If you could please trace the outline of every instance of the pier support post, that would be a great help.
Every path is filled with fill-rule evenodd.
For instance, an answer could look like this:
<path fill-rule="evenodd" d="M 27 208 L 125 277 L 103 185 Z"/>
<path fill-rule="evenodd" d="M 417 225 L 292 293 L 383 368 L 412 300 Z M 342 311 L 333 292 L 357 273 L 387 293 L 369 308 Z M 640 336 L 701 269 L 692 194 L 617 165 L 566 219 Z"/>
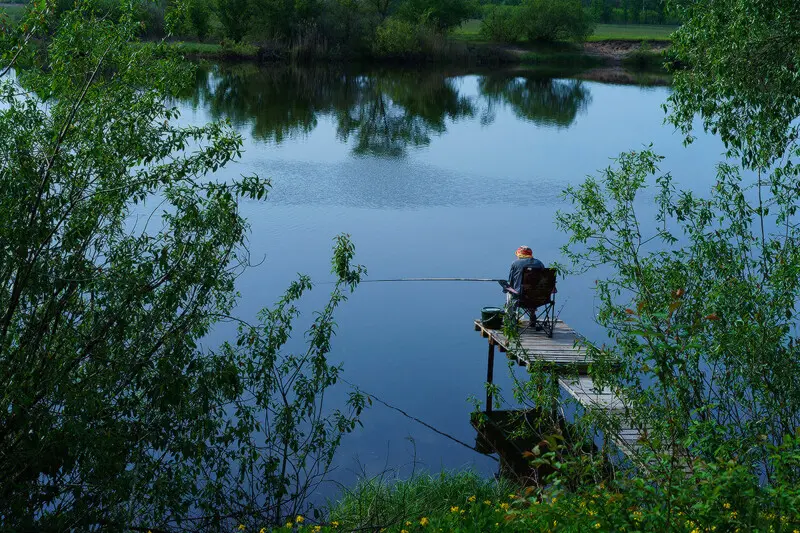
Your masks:
<path fill-rule="evenodd" d="M 492 338 L 490 335 L 488 342 L 488 353 L 487 376 L 487 385 L 493 385 L 493 376 L 494 358 L 495 346 Z M 486 397 L 486 413 L 492 413 L 493 396 L 491 387 L 487 386 Z"/>

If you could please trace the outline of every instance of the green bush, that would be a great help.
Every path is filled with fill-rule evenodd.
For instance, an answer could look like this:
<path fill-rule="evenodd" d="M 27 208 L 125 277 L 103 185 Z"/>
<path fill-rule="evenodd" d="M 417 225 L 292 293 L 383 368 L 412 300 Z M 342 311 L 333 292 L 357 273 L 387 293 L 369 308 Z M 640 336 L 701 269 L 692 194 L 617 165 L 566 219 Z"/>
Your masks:
<path fill-rule="evenodd" d="M 594 24 L 584 11 L 580 0 L 527 0 L 520 12 L 523 31 L 529 41 L 538 41 L 551 42 L 559 40 L 570 40 L 582 42 L 594 31 Z"/>
<path fill-rule="evenodd" d="M 515 6 L 504 6 L 492 5 L 486 7 L 484 17 L 481 23 L 480 32 L 481 36 L 486 39 L 491 41 L 507 43 L 515 43 L 522 37 L 522 31 L 521 10 Z"/>
<path fill-rule="evenodd" d="M 420 40 L 418 36 L 419 30 L 418 26 L 407 21 L 392 17 L 389 17 L 377 28 L 375 38 L 374 49 L 375 55 L 386 57 L 407 57 L 419 53 L 421 50 Z"/>
<path fill-rule="evenodd" d="M 473 0 L 405 0 L 398 8 L 397 15 L 410 23 L 421 23 L 429 26 L 442 33 L 457 27 L 476 14 L 477 8 Z"/>
<path fill-rule="evenodd" d="M 223 28 L 223 33 L 225 37 L 234 41 L 241 41 L 249 29 L 251 8 L 249 0 L 216 0 L 216 8 L 217 16 Z"/>
<path fill-rule="evenodd" d="M 202 42 L 208 35 L 210 30 L 210 23 L 211 9 L 207 1 L 208 0 L 192 0 L 188 5 L 188 17 L 191 24 L 192 28 L 197 36 Z"/>

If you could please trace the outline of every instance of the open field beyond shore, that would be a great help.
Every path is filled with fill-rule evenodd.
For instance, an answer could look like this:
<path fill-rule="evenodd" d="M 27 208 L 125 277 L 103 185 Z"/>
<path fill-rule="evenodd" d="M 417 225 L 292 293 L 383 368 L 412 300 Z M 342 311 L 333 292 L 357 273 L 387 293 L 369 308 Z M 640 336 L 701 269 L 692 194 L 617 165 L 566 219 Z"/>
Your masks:
<path fill-rule="evenodd" d="M 589 41 L 605 41 L 609 40 L 622 41 L 669 41 L 671 33 L 676 30 L 677 26 L 668 25 L 618 24 L 598 24 L 592 36 L 589 37 Z M 479 42 L 483 40 L 480 34 L 481 21 L 477 18 L 465 22 L 460 28 L 453 31 L 451 35 L 454 39 L 475 42 Z"/>

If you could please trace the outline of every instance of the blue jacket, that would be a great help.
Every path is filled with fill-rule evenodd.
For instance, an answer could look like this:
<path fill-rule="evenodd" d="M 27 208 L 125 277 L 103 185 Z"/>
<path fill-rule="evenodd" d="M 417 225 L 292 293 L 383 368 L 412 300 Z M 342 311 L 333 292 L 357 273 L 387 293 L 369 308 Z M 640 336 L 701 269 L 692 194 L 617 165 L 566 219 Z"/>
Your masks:
<path fill-rule="evenodd" d="M 521 288 L 523 271 L 524 267 L 531 267 L 544 270 L 545 266 L 540 260 L 533 258 L 521 258 L 523 259 L 518 259 L 512 263 L 509 274 L 508 282 L 510 287 L 514 289 L 516 292 L 520 292 Z"/>

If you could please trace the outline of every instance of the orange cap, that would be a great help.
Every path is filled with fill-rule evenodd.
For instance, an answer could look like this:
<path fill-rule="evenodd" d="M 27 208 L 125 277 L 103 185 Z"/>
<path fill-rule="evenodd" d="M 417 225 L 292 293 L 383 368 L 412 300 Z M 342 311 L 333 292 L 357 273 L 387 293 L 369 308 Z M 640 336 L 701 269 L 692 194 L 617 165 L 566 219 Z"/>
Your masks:
<path fill-rule="evenodd" d="M 527 246 L 520 246 L 516 251 L 516 256 L 520 258 L 527 257 L 531 257 L 533 256 L 531 248 Z"/>

